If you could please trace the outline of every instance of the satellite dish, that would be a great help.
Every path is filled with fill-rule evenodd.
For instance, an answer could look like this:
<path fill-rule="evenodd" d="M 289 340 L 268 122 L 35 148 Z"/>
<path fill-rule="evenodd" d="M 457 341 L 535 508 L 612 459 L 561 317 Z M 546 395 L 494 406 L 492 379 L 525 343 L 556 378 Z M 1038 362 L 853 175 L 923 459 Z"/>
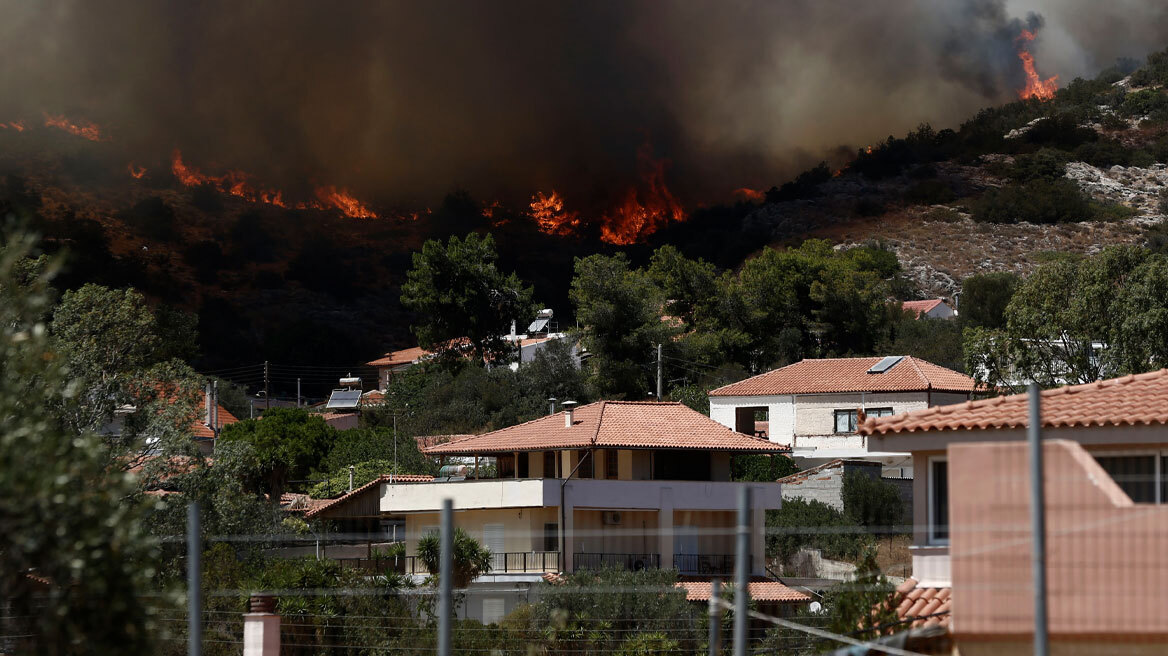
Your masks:
<path fill-rule="evenodd" d="M 814 601 L 809 604 L 809 611 L 813 613 L 818 613 L 822 611 L 822 606 L 820 602 Z"/>

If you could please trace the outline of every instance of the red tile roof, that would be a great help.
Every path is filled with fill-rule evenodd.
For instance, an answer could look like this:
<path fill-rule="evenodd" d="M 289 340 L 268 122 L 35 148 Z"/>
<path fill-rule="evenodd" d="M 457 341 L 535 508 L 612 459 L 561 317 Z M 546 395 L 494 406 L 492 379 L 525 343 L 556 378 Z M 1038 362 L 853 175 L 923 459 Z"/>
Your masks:
<path fill-rule="evenodd" d="M 433 476 L 423 475 L 404 474 L 398 475 L 384 474 L 369 482 L 339 497 L 329 500 L 322 500 L 309 509 L 305 515 L 306 519 L 314 517 L 329 509 L 334 508 L 347 502 L 352 499 L 378 487 L 383 483 L 421 483 L 434 481 Z"/>
<path fill-rule="evenodd" d="M 952 591 L 951 587 L 919 587 L 917 579 L 909 577 L 893 593 L 891 602 L 899 620 L 903 621 L 891 632 L 898 632 L 911 628 L 922 628 L 932 626 L 948 627 L 950 623 L 951 611 Z"/>
<path fill-rule="evenodd" d="M 477 454 L 598 447 L 603 448 L 635 448 L 690 449 L 749 452 L 786 452 L 788 447 L 736 432 L 679 403 L 618 401 L 601 401 L 575 408 L 572 427 L 565 427 L 565 413 L 561 412 L 507 428 L 426 448 L 424 452 L 431 455 L 450 454 Z"/>
<path fill-rule="evenodd" d="M 215 436 L 209 424 L 204 423 L 205 411 L 201 411 L 197 420 L 192 425 L 192 430 L 194 437 L 210 439 Z M 239 420 L 222 406 L 218 405 L 218 424 L 220 429 L 224 426 L 238 422 Z"/>
<path fill-rule="evenodd" d="M 1168 425 L 1168 368 L 1159 371 L 1043 391 L 1041 395 L 1043 427 L 1060 427 L 1122 425 Z M 859 433 L 865 435 L 938 430 L 963 430 L 1025 428 L 1028 423 L 1028 401 L 1026 393 L 937 407 L 887 417 L 869 417 L 859 428 Z"/>
<path fill-rule="evenodd" d="M 821 359 L 808 359 L 710 391 L 709 396 L 741 396 L 867 392 L 905 392 L 930 390 L 969 393 L 974 390 L 975 381 L 968 376 L 911 356 L 907 356 L 883 373 L 866 373 L 884 358 L 878 357 Z"/>
<path fill-rule="evenodd" d="M 366 363 L 367 365 L 377 367 L 393 367 L 403 365 L 414 364 L 431 352 L 419 347 L 410 348 L 391 352 L 382 357 Z"/>
<path fill-rule="evenodd" d="M 425 449 L 434 446 L 464 439 L 476 436 L 473 434 L 454 434 L 450 435 L 417 436 L 414 438 L 419 450 L 425 451 Z"/>
<path fill-rule="evenodd" d="M 812 597 L 789 587 L 778 581 L 766 579 L 748 581 L 748 589 L 751 601 L 768 601 L 792 603 L 809 602 Z M 685 589 L 687 601 L 709 601 L 711 593 L 711 582 L 707 580 L 683 580 L 676 583 L 678 587 Z"/>
<path fill-rule="evenodd" d="M 922 315 L 932 310 L 943 303 L 943 299 L 930 299 L 928 300 L 904 301 L 902 304 L 902 308 L 907 311 L 913 311 L 918 319 Z"/>

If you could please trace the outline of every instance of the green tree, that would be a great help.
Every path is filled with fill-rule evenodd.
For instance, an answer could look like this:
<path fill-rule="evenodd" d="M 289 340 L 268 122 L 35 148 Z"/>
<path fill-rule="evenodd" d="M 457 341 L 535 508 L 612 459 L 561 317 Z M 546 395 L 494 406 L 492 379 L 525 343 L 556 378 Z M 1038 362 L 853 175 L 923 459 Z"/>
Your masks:
<path fill-rule="evenodd" d="M 481 544 L 462 528 L 456 528 L 453 537 L 452 565 L 453 569 L 453 587 L 458 588 L 465 588 L 475 579 L 491 571 L 491 551 Z M 440 571 L 441 541 L 439 532 L 430 532 L 419 538 L 416 549 L 418 558 L 437 580 Z"/>
<path fill-rule="evenodd" d="M 773 482 L 781 478 L 799 472 L 798 468 L 792 459 L 783 455 L 734 455 L 731 459 L 731 480 L 739 481 Z"/>
<path fill-rule="evenodd" d="M 853 560 L 859 557 L 865 548 L 873 543 L 872 537 L 847 514 L 821 501 L 791 498 L 784 499 L 781 510 L 767 512 L 767 555 L 786 563 L 802 546 L 821 550 L 826 558 Z"/>
<path fill-rule="evenodd" d="M 894 305 L 889 307 L 894 317 L 885 336 L 882 336 L 876 347 L 876 352 L 886 354 L 910 355 L 956 371 L 963 371 L 964 366 L 963 347 L 963 319 L 936 319 L 924 317 L 917 319 L 913 313 L 901 311 L 900 307 Z"/>
<path fill-rule="evenodd" d="M 435 351 L 448 350 L 455 341 L 466 338 L 475 357 L 481 361 L 492 361 L 510 356 L 512 347 L 506 340 L 511 321 L 528 319 L 533 312 L 532 291 L 513 273 L 506 276 L 496 268 L 497 255 L 493 237 L 469 233 L 464 240 L 453 235 L 446 244 L 436 240 L 426 241 L 421 252 L 413 254 L 413 265 L 402 288 L 401 303 L 420 318 L 412 327 L 421 347 Z"/>
<path fill-rule="evenodd" d="M 552 340 L 543 348 L 537 351 L 532 361 L 519 368 L 518 378 L 526 396 L 537 402 L 552 397 L 562 400 L 573 400 L 583 403 L 589 402 L 594 395 L 586 375 L 573 352 L 572 338 Z"/>
<path fill-rule="evenodd" d="M 1030 379 L 1044 386 L 1090 382 L 1109 377 L 1152 370 L 1168 364 L 1168 344 L 1162 337 L 1168 310 L 1168 299 L 1159 294 L 1168 284 L 1168 258 L 1133 246 L 1107 247 L 1094 256 L 1078 260 L 1058 259 L 1042 266 L 1018 286 L 1005 310 L 1005 327 L 999 330 L 976 328 L 965 331 L 966 370 L 995 388 L 1017 388 Z"/>
<path fill-rule="evenodd" d="M 846 515 L 859 524 L 865 527 L 891 527 L 901 524 L 904 520 L 904 505 L 896 485 L 878 477 L 861 472 L 851 471 L 844 476 L 841 493 Z"/>
<path fill-rule="evenodd" d="M 696 327 L 699 317 L 707 311 L 717 295 L 718 276 L 714 266 L 700 259 L 694 260 L 688 259 L 672 245 L 664 245 L 653 252 L 647 272 L 650 277 L 662 291 L 666 299 L 665 310 L 669 315 L 679 318 L 691 330 Z"/>
<path fill-rule="evenodd" d="M 321 471 L 347 475 L 347 466 L 376 460 L 388 462 L 392 466 L 381 473 L 420 474 L 436 474 L 434 463 L 420 452 L 415 439 L 399 431 L 395 442 L 394 431 L 390 428 L 362 428 L 338 431 L 332 441 L 328 453 L 321 461 L 319 467 Z M 395 460 L 398 464 L 397 472 L 393 471 L 392 464 Z"/>
<path fill-rule="evenodd" d="M 1005 327 L 1005 310 L 1020 281 L 1018 275 L 1008 272 L 996 272 L 970 276 L 962 281 L 960 316 L 967 326 L 995 329 Z"/>
<path fill-rule="evenodd" d="M 152 652 L 152 640 L 161 627 L 154 626 L 142 596 L 155 563 L 155 545 L 142 531 L 139 505 L 126 502 L 134 490 L 132 480 L 106 470 L 106 452 L 97 435 L 71 431 L 51 409 L 69 403 L 85 391 L 82 382 L 72 376 L 50 338 L 43 321 L 52 298 L 48 285 L 57 262 L 48 263 L 31 276 L 28 258 L 34 245 L 28 238 L 7 236 L 0 248 L 0 426 L 0 556 L 0 596 L 8 605 L 0 621 L 0 633 L 11 636 L 35 634 L 35 643 L 18 646 L 18 650 L 49 654 Z"/>
<path fill-rule="evenodd" d="M 271 408 L 260 419 L 247 419 L 225 426 L 220 435 L 220 442 L 244 441 L 252 447 L 262 469 L 265 489 L 272 499 L 279 499 L 290 479 L 303 478 L 318 465 L 335 439 L 337 431 L 327 424 L 321 416 L 302 409 L 288 408 Z"/>
<path fill-rule="evenodd" d="M 641 398 L 651 389 L 649 364 L 655 357 L 655 346 L 669 340 L 677 329 L 662 320 L 665 297 L 646 272 L 631 268 L 623 253 L 613 256 L 593 255 L 575 260 L 575 273 L 570 292 L 581 326 L 581 342 L 591 355 L 594 386 L 600 395 L 610 398 Z"/>

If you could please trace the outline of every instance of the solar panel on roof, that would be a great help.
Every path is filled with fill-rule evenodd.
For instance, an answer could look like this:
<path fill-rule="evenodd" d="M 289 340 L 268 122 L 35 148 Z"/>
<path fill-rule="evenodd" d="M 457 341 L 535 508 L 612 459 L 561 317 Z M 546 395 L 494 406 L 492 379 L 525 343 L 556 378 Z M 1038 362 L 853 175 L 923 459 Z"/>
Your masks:
<path fill-rule="evenodd" d="M 531 323 L 527 329 L 527 333 L 536 333 L 544 331 L 549 323 L 549 319 L 537 319 Z"/>
<path fill-rule="evenodd" d="M 890 369 L 895 365 L 902 360 L 904 356 L 889 356 L 883 358 L 866 372 L 872 374 L 878 374 L 883 373 Z"/>
<path fill-rule="evenodd" d="M 361 390 L 334 390 L 332 393 L 326 406 L 327 409 L 353 409 L 358 407 L 361 395 Z"/>

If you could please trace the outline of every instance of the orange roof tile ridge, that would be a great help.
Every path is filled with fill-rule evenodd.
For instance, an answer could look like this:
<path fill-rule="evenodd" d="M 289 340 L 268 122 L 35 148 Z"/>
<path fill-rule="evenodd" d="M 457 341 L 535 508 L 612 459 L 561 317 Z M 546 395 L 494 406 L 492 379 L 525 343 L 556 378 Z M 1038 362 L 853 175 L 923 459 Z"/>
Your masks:
<path fill-rule="evenodd" d="M 598 436 L 603 422 L 604 412 L 606 407 L 607 401 L 601 400 L 603 401 L 599 401 L 600 405 L 595 429 L 590 442 L 594 448 L 598 441 Z"/>
<path fill-rule="evenodd" d="M 927 387 L 931 387 L 932 383 L 930 378 L 925 373 L 917 363 L 916 358 L 906 355 L 907 356 L 902 356 L 904 360 L 911 364 L 921 380 L 923 380 Z"/>
<path fill-rule="evenodd" d="M 710 391 L 710 394 L 712 394 L 726 388 L 744 383 L 767 375 L 776 372 L 792 367 L 805 361 L 806 360 L 800 360 L 800 361 L 793 363 L 755 375 L 721 386 Z"/>

